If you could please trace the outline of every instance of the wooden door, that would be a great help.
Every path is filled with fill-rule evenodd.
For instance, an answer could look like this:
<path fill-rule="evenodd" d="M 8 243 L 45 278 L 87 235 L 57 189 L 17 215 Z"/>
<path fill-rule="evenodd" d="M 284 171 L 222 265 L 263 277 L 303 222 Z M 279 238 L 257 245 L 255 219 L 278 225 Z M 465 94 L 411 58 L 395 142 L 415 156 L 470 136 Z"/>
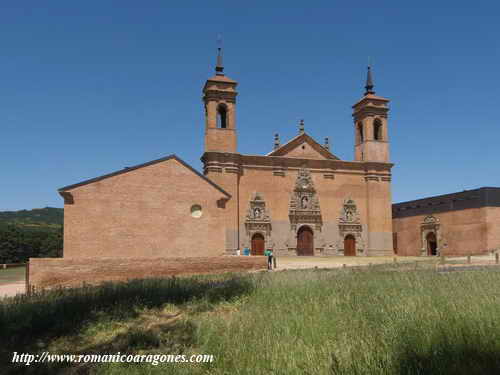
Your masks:
<path fill-rule="evenodd" d="M 251 242 L 251 255 L 264 255 L 265 240 L 262 234 L 258 233 L 257 233 L 253 235 Z"/>
<path fill-rule="evenodd" d="M 347 235 L 344 240 L 344 256 L 356 256 L 356 247 L 355 240 L 354 236 L 350 235 Z"/>
<path fill-rule="evenodd" d="M 314 256 L 314 246 L 313 233 L 310 227 L 304 226 L 299 229 L 297 236 L 297 255 L 302 256 Z"/>

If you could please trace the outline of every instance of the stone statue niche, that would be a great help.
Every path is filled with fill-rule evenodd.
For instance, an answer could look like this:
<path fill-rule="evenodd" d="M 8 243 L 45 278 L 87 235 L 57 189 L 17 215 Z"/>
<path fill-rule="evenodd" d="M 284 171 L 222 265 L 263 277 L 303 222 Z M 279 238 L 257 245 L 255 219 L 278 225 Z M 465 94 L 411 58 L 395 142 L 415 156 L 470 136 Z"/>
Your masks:
<path fill-rule="evenodd" d="M 321 214 L 320 205 L 310 172 L 306 169 L 300 169 L 296 181 L 294 190 L 292 193 L 289 206 L 289 217 L 292 231 L 296 232 L 299 225 L 304 224 L 309 224 L 317 231 L 321 231 L 323 222 Z"/>
<path fill-rule="evenodd" d="M 245 220 L 245 226 L 247 238 L 246 243 L 250 244 L 252 237 L 255 233 L 261 233 L 264 237 L 267 245 L 270 243 L 271 231 L 272 229 L 270 216 L 263 195 L 258 192 L 254 192 L 249 202 L 249 206 Z"/>

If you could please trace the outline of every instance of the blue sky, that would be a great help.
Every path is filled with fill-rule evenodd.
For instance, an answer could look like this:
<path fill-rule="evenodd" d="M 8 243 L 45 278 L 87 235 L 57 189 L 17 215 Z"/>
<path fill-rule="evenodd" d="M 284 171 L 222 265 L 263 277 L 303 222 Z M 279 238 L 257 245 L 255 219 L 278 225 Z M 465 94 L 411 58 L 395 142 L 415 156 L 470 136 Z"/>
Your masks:
<path fill-rule="evenodd" d="M 0 14 L 0 210 L 7 210 L 64 205 L 57 188 L 174 153 L 200 170 L 203 145 L 204 115 L 200 92 L 205 81 L 214 71 L 217 32 L 223 34 L 225 73 L 239 82 L 237 121 L 240 153 L 265 154 L 272 149 L 274 132 L 279 132 L 283 143 L 297 134 L 299 119 L 304 118 L 307 132 L 321 142 L 328 135 L 334 153 L 343 159 L 353 160 L 353 128 L 350 107 L 362 96 L 368 55 L 372 59 L 376 93 L 391 99 L 389 126 L 393 167 L 393 198 L 395 202 L 486 186 L 500 186 L 499 162 L 500 116 L 497 109 L 500 96 L 499 3 L 492 1 L 460 2 L 455 1 L 379 2 L 313 1 L 209 1 L 76 1 L 2 2 Z"/>

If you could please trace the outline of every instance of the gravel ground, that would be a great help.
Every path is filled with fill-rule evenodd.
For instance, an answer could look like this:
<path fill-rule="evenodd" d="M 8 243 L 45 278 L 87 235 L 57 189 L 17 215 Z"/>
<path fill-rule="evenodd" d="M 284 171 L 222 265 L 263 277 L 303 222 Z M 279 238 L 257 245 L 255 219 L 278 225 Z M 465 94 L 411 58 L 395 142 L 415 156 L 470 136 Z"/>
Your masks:
<path fill-rule="evenodd" d="M 421 261 L 429 261 L 430 259 L 426 257 L 393 257 L 394 256 L 372 257 L 363 256 L 357 257 L 346 257 L 342 256 L 328 257 L 313 257 L 315 256 L 305 257 L 277 257 L 277 269 L 303 269 L 319 267 L 320 268 L 336 268 L 343 267 L 344 263 L 347 266 L 359 266 L 373 264 L 393 263 L 395 258 L 398 263 Z"/>

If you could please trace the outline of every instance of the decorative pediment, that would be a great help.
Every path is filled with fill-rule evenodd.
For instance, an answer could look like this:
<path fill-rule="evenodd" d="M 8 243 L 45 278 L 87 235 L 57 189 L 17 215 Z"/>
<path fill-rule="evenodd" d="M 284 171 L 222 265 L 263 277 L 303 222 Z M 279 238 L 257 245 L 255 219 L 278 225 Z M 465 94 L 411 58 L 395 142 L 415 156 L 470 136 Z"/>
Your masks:
<path fill-rule="evenodd" d="M 340 211 L 339 223 L 351 223 L 356 224 L 360 223 L 360 219 L 359 214 L 357 210 L 357 207 L 353 199 L 349 198 L 345 200 L 344 199 L 344 203 L 341 212 Z"/>
<path fill-rule="evenodd" d="M 266 156 L 273 156 L 292 157 L 308 159 L 316 159 L 323 160 L 327 159 L 334 160 L 339 160 L 339 158 L 334 155 L 326 148 L 317 142 L 311 137 L 305 133 L 303 133 L 288 142 L 270 153 Z"/>
<path fill-rule="evenodd" d="M 256 233 L 262 233 L 267 240 L 270 236 L 272 227 L 271 222 L 269 211 L 267 207 L 266 208 L 266 203 L 262 194 L 258 192 L 254 192 L 249 202 L 249 205 L 245 221 L 245 225 L 247 236 L 247 243 L 249 243 L 252 237 Z"/>
<path fill-rule="evenodd" d="M 250 201 L 246 219 L 247 222 L 269 222 L 270 220 L 269 215 L 266 208 L 266 204 L 261 193 L 255 192 L 252 197 Z"/>
<path fill-rule="evenodd" d="M 360 218 L 355 201 L 351 198 L 345 199 L 340 213 L 339 219 L 339 233 L 341 238 L 350 233 L 361 238 L 362 227 Z"/>
<path fill-rule="evenodd" d="M 438 219 L 432 215 L 428 215 L 430 216 L 425 217 L 422 224 L 437 224 L 439 223 L 439 219 Z"/>
<path fill-rule="evenodd" d="M 292 231 L 296 229 L 298 224 L 311 224 L 315 225 L 316 229 L 321 230 L 322 220 L 319 201 L 310 172 L 306 169 L 300 169 L 295 183 L 295 187 L 292 193 L 289 206 L 289 217 L 292 228 Z"/>
<path fill-rule="evenodd" d="M 435 230 L 439 229 L 440 225 L 440 220 L 432 215 L 429 215 L 425 217 L 421 224 L 422 231 L 423 230 Z"/>

